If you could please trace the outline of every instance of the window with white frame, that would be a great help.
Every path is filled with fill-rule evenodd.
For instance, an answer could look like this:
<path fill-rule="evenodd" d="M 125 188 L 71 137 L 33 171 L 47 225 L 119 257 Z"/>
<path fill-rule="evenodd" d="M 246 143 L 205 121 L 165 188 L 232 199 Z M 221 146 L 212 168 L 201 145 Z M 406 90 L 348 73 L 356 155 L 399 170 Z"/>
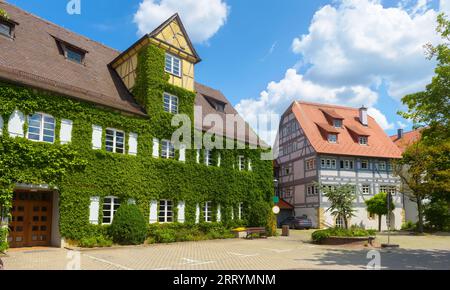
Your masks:
<path fill-rule="evenodd" d="M 170 54 L 166 53 L 165 58 L 165 71 L 176 76 L 181 77 L 181 59 Z"/>
<path fill-rule="evenodd" d="M 371 186 L 366 184 L 364 184 L 363 186 L 362 184 L 361 191 L 363 195 L 370 195 L 371 193 Z"/>
<path fill-rule="evenodd" d="M 106 130 L 106 150 L 109 152 L 124 154 L 125 152 L 125 132 L 114 129 L 109 128 L 107 129 Z"/>
<path fill-rule="evenodd" d="M 239 170 L 241 171 L 245 170 L 245 157 L 243 156 L 239 156 L 238 159 Z"/>
<path fill-rule="evenodd" d="M 336 219 L 335 223 L 337 228 L 343 228 L 345 227 L 345 223 L 344 219 L 340 216 L 339 215 Z"/>
<path fill-rule="evenodd" d="M 203 213 L 205 221 L 206 222 L 212 222 L 212 202 L 210 201 L 206 202 L 205 203 L 203 209 Z"/>
<path fill-rule="evenodd" d="M 104 198 L 103 207 L 103 224 L 111 224 L 113 220 L 114 216 L 116 212 L 120 206 L 120 203 L 119 198 L 111 196 Z"/>
<path fill-rule="evenodd" d="M 368 145 L 368 137 L 366 136 L 359 136 L 359 144 L 362 145 Z"/>
<path fill-rule="evenodd" d="M 312 159 L 306 160 L 306 170 L 314 170 L 316 167 L 316 159 L 314 158 Z"/>
<path fill-rule="evenodd" d="M 319 193 L 318 187 L 315 185 L 307 185 L 306 190 L 306 195 L 309 196 L 317 196 Z"/>
<path fill-rule="evenodd" d="M 354 161 L 350 160 L 341 160 L 340 163 L 340 167 L 341 169 L 352 170 L 354 167 Z"/>
<path fill-rule="evenodd" d="M 379 192 L 382 192 L 390 194 L 391 196 L 395 196 L 397 192 L 397 188 L 396 186 L 382 185 L 381 184 Z"/>
<path fill-rule="evenodd" d="M 161 223 L 169 223 L 173 222 L 173 202 L 170 200 L 160 200 L 159 207 L 159 212 L 158 221 Z"/>
<path fill-rule="evenodd" d="M 241 220 L 242 220 L 243 215 L 243 211 L 244 207 L 243 203 L 239 203 L 238 208 L 238 219 Z"/>
<path fill-rule="evenodd" d="M 336 169 L 336 159 L 321 159 L 321 168 L 324 169 Z"/>
<path fill-rule="evenodd" d="M 28 131 L 27 138 L 30 140 L 50 143 L 54 143 L 55 139 L 55 118 L 49 115 L 41 113 L 36 113 L 28 117 Z"/>
<path fill-rule="evenodd" d="M 213 158 L 212 151 L 210 150 L 205 150 L 204 152 L 205 164 L 208 166 L 212 166 L 213 164 Z"/>
<path fill-rule="evenodd" d="M 385 161 L 381 161 L 379 162 L 378 163 L 378 169 L 380 170 L 384 170 L 382 171 L 386 170 L 386 163 Z"/>
<path fill-rule="evenodd" d="M 174 144 L 167 140 L 162 140 L 162 148 L 161 157 L 167 159 L 174 159 L 175 157 L 175 149 Z"/>
<path fill-rule="evenodd" d="M 361 169 L 367 169 L 365 170 L 369 169 L 369 161 L 367 160 L 362 160 L 361 163 Z"/>
<path fill-rule="evenodd" d="M 389 162 L 387 162 L 387 170 L 390 171 L 392 170 L 392 164 L 389 160 Z"/>
<path fill-rule="evenodd" d="M 337 134 L 328 134 L 328 142 L 331 143 L 337 143 Z"/>
<path fill-rule="evenodd" d="M 164 93 L 163 98 L 163 103 L 164 111 L 170 113 L 174 114 L 178 114 L 178 97 L 173 95 L 167 94 L 169 93 Z"/>

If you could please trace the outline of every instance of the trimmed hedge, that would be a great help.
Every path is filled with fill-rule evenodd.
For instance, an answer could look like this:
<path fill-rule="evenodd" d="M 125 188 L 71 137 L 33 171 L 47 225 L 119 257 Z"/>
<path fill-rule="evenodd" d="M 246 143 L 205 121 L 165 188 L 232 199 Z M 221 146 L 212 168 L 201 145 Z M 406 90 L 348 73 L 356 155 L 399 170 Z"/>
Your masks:
<path fill-rule="evenodd" d="M 353 227 L 352 228 L 345 230 L 347 229 L 339 228 L 332 228 L 321 230 L 316 231 L 312 233 L 312 238 L 313 242 L 317 243 L 321 242 L 327 238 L 332 237 L 367 237 L 376 235 L 376 231 L 374 230 L 366 230 L 361 228 Z"/>
<path fill-rule="evenodd" d="M 167 243 L 191 241 L 234 238 L 234 234 L 232 233 L 231 228 L 227 227 L 221 223 L 211 223 L 189 224 L 172 223 L 174 224 L 160 224 L 150 225 L 149 229 L 147 242 L 151 244 L 154 243 Z"/>
<path fill-rule="evenodd" d="M 120 206 L 115 215 L 112 223 L 108 230 L 109 233 L 115 243 L 122 245 L 138 245 L 144 243 L 147 233 L 147 222 L 144 216 L 140 210 L 136 205 L 130 204 L 125 204 Z"/>

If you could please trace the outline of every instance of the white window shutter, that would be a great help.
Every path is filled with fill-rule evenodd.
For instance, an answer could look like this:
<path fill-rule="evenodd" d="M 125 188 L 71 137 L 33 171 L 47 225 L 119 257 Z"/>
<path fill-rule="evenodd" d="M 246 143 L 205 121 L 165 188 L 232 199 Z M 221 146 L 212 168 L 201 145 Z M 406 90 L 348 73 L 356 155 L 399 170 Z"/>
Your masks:
<path fill-rule="evenodd" d="M 180 223 L 184 223 L 185 221 L 185 203 L 184 201 L 180 201 L 178 204 L 178 222 Z"/>
<path fill-rule="evenodd" d="M 234 209 L 235 208 L 231 207 L 231 220 L 234 220 Z"/>
<path fill-rule="evenodd" d="M 196 206 L 196 221 L 195 221 L 198 225 L 200 218 L 200 207 L 198 203 Z"/>
<path fill-rule="evenodd" d="M 153 154 L 152 154 L 154 158 L 158 158 L 159 156 L 159 139 L 155 138 L 153 140 Z"/>
<path fill-rule="evenodd" d="M 150 202 L 150 223 L 152 224 L 157 223 L 158 210 L 158 206 L 157 201 L 154 200 Z"/>
<path fill-rule="evenodd" d="M 179 161 L 185 162 L 186 160 L 186 146 L 185 144 L 181 144 L 180 146 L 179 157 Z"/>
<path fill-rule="evenodd" d="M 102 147 L 102 127 L 95 125 L 93 125 L 92 128 L 93 129 L 92 136 L 92 145 L 94 150 L 100 150 Z"/>
<path fill-rule="evenodd" d="M 221 165 L 221 155 L 219 152 L 217 162 L 217 167 L 220 167 Z"/>
<path fill-rule="evenodd" d="M 8 128 L 9 136 L 12 137 L 24 137 L 24 130 L 25 118 L 22 112 L 15 110 L 11 116 L 10 117 L 8 123 Z"/>
<path fill-rule="evenodd" d="M 3 129 L 4 123 L 2 116 L 0 116 L 0 137 L 3 133 Z"/>
<path fill-rule="evenodd" d="M 137 155 L 137 144 L 138 135 L 135 133 L 131 133 L 129 134 L 128 145 L 128 154 L 131 155 Z"/>
<path fill-rule="evenodd" d="M 90 200 L 90 205 L 89 210 L 90 214 L 89 217 L 89 221 L 91 224 L 95 224 L 98 225 L 99 223 L 99 204 L 100 198 L 98 197 L 91 197 Z"/>
<path fill-rule="evenodd" d="M 221 222 L 221 208 L 220 203 L 217 208 L 217 222 Z"/>
<path fill-rule="evenodd" d="M 72 135 L 72 131 L 73 123 L 71 120 L 63 119 L 61 121 L 60 136 L 60 140 L 61 144 L 66 144 L 71 142 Z"/>
<path fill-rule="evenodd" d="M 127 202 L 129 206 L 130 205 L 136 205 L 136 200 L 132 198 L 129 198 Z"/>
<path fill-rule="evenodd" d="M 248 171 L 252 171 L 252 163 L 250 159 L 248 162 Z"/>
<path fill-rule="evenodd" d="M 200 149 L 197 149 L 196 156 L 196 162 L 199 163 L 200 163 Z"/>

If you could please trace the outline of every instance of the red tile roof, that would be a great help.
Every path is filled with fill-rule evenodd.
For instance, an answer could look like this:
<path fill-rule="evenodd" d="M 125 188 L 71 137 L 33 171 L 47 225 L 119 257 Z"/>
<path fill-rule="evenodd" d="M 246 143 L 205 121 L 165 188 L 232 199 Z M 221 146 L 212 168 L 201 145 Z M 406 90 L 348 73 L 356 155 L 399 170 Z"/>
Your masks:
<path fill-rule="evenodd" d="M 421 131 L 424 129 L 418 129 L 413 131 L 404 133 L 402 138 L 398 139 L 398 135 L 394 135 L 390 137 L 392 141 L 396 144 L 401 151 L 403 153 L 409 145 L 413 144 L 421 139 Z"/>
<path fill-rule="evenodd" d="M 372 117 L 368 116 L 368 126 L 362 125 L 359 120 L 359 109 L 347 107 L 305 102 L 299 101 L 293 103 L 292 110 L 298 121 L 306 136 L 317 153 L 326 154 L 360 156 L 386 158 L 401 158 L 401 152 Z M 329 143 L 316 124 L 329 124 L 324 111 L 334 111 L 336 115 L 342 116 L 343 120 L 343 128 L 335 128 L 340 132 L 337 144 Z M 370 136 L 368 140 L 368 145 L 360 145 L 354 134 L 365 136 Z M 349 128 L 353 129 L 350 132 Z"/>

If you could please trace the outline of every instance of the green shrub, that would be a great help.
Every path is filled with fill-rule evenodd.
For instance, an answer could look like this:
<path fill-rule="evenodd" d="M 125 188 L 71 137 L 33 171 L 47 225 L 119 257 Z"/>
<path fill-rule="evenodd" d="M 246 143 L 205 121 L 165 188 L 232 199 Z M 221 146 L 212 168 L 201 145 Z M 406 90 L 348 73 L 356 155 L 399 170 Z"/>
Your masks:
<path fill-rule="evenodd" d="M 220 223 L 211 223 L 189 224 L 172 223 L 170 224 L 154 224 L 149 226 L 147 243 L 167 243 L 191 241 L 196 241 L 216 239 L 223 239 L 232 238 L 235 236 L 228 227 Z"/>
<path fill-rule="evenodd" d="M 147 222 L 144 216 L 140 210 L 136 205 L 130 204 L 124 204 L 119 207 L 116 213 L 113 221 L 109 229 L 109 233 L 115 243 L 123 245 L 136 245 L 141 244 L 144 242 L 147 235 Z"/>
<path fill-rule="evenodd" d="M 366 230 L 362 228 L 356 227 L 351 227 L 350 229 L 336 228 L 332 228 L 321 230 L 316 231 L 312 233 L 312 238 L 313 242 L 318 243 L 322 242 L 325 239 L 331 237 L 365 237 L 377 235 L 375 230 Z"/>
<path fill-rule="evenodd" d="M 424 212 L 426 220 L 430 229 L 439 231 L 446 230 L 450 227 L 450 211 L 448 202 L 444 200 L 440 200 L 436 199 L 431 201 L 425 208 Z"/>
<path fill-rule="evenodd" d="M 415 223 L 411 221 L 406 221 L 408 222 L 403 223 L 401 227 L 401 230 L 408 231 L 414 231 L 416 229 L 416 225 Z"/>
<path fill-rule="evenodd" d="M 113 243 L 111 239 L 103 237 L 104 236 L 97 236 L 95 237 L 91 237 L 83 238 L 79 241 L 78 245 L 81 247 L 85 248 L 104 247 L 111 247 Z"/>
<path fill-rule="evenodd" d="M 7 236 L 8 234 L 8 227 L 4 227 L 0 226 L 0 252 L 3 252 L 7 250 L 8 248 Z"/>

